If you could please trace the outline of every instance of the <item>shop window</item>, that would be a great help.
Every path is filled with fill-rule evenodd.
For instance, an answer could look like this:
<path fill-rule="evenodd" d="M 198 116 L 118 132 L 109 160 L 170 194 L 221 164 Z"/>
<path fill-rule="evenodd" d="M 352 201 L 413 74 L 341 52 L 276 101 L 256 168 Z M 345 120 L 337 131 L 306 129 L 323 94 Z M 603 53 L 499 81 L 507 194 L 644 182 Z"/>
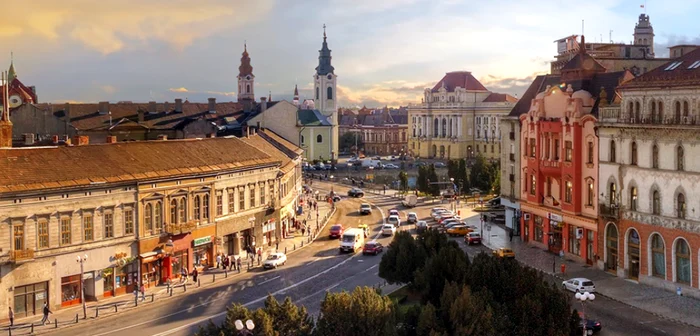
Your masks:
<path fill-rule="evenodd" d="M 134 222 L 133 209 L 129 208 L 124 210 L 124 216 L 125 234 L 133 234 L 134 232 Z"/>
<path fill-rule="evenodd" d="M 49 238 L 48 225 L 48 221 L 46 218 L 42 218 L 40 219 L 39 219 L 37 224 L 38 238 L 38 248 L 40 249 L 49 247 Z"/>
<path fill-rule="evenodd" d="M 665 270 L 666 272 L 665 255 L 665 245 L 662 237 L 658 234 L 654 234 L 651 241 L 652 255 L 651 264 L 652 262 L 652 275 L 660 278 L 665 279 L 666 277 Z"/>
<path fill-rule="evenodd" d="M 81 297 L 81 278 L 81 274 L 61 278 L 61 288 L 62 306 L 69 306 L 74 305 L 80 303 Z"/>
<path fill-rule="evenodd" d="M 93 218 L 92 214 L 84 214 L 83 217 L 83 237 L 84 241 L 93 241 L 94 239 L 94 225 Z"/>
<path fill-rule="evenodd" d="M 535 225 L 534 226 L 534 230 L 535 240 L 539 242 L 543 242 L 544 236 L 543 224 L 543 220 L 542 217 L 535 215 L 534 217 L 534 221 Z"/>
<path fill-rule="evenodd" d="M 675 253 L 676 261 L 676 282 L 690 285 L 691 279 L 690 250 L 686 241 L 681 238 L 676 243 Z"/>
<path fill-rule="evenodd" d="M 71 218 L 69 217 L 61 217 L 60 223 L 61 239 L 61 246 L 69 245 L 72 243 L 71 226 Z"/>
<path fill-rule="evenodd" d="M 567 248 L 568 248 L 568 252 L 578 256 L 580 256 L 580 239 L 578 239 L 577 234 L 577 228 L 573 225 L 568 225 L 568 229 L 569 241 Z"/>
<path fill-rule="evenodd" d="M 114 236 L 114 232 L 113 213 L 110 211 L 103 213 L 104 231 L 104 238 L 113 238 Z"/>

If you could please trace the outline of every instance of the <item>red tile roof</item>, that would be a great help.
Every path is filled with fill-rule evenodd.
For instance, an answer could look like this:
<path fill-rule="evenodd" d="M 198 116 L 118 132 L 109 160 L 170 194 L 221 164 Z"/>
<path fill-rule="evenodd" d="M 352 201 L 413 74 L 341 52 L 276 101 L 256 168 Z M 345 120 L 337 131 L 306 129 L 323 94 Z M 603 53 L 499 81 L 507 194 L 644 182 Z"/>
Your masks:
<path fill-rule="evenodd" d="M 33 147 L 0 149 L 0 193 L 14 191 L 28 191 L 52 188 L 82 186 L 97 182 L 134 182 L 145 179 L 181 176 L 194 173 L 228 170 L 272 164 L 281 164 L 281 160 L 235 137 L 205 139 L 127 142 L 110 144 L 58 147 Z"/>
<path fill-rule="evenodd" d="M 620 88 L 635 88 L 658 87 L 673 87 L 700 86 L 700 48 L 692 51 L 678 58 L 672 60 L 652 70 L 621 85 Z"/>
<path fill-rule="evenodd" d="M 454 92 L 456 87 L 460 87 L 465 89 L 469 91 L 488 91 L 470 72 L 464 71 L 456 71 L 454 72 L 449 72 L 433 87 L 432 92 L 437 92 L 444 85 L 448 92 Z"/>
<path fill-rule="evenodd" d="M 519 100 L 518 99 L 508 94 L 495 93 L 491 93 L 487 98 L 482 101 L 485 102 L 516 102 Z"/>

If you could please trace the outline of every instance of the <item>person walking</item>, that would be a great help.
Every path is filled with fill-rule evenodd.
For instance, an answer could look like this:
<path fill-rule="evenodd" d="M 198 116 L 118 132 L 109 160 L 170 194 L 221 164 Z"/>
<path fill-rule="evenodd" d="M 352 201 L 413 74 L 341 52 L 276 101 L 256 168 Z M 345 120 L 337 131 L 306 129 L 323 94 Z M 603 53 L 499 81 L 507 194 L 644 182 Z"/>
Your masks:
<path fill-rule="evenodd" d="M 145 285 L 142 283 L 140 287 L 141 299 L 142 302 L 146 301 L 145 300 Z"/>
<path fill-rule="evenodd" d="M 514 237 L 513 230 L 509 230 L 509 238 L 512 243 L 513 239 L 513 235 Z"/>
<path fill-rule="evenodd" d="M 9 311 L 8 315 L 10 322 L 10 326 L 13 326 L 14 324 L 14 313 L 11 307 L 9 307 Z"/>
<path fill-rule="evenodd" d="M 301 232 L 302 230 L 302 236 L 306 235 L 305 234 L 306 228 L 306 224 L 302 227 Z"/>
<path fill-rule="evenodd" d="M 258 261 L 258 265 L 260 265 L 262 261 L 262 248 L 258 248 L 257 253 Z"/>
<path fill-rule="evenodd" d="M 230 260 L 229 260 L 228 256 L 224 256 L 223 261 L 222 269 L 226 270 L 228 268 Z"/>
<path fill-rule="evenodd" d="M 227 258 L 229 265 L 229 270 L 235 269 L 235 261 L 233 256 L 227 256 Z"/>
<path fill-rule="evenodd" d="M 237 261 L 236 259 L 238 269 L 238 273 L 242 272 L 241 271 L 242 266 L 242 262 L 240 257 L 237 257 Z"/>
<path fill-rule="evenodd" d="M 49 309 L 47 302 L 44 303 L 43 312 L 43 317 L 41 321 L 42 326 L 43 325 L 47 322 L 48 322 L 48 318 L 50 313 L 54 313 Z"/>
<path fill-rule="evenodd" d="M 194 283 L 197 283 L 198 275 L 198 271 L 196 267 L 193 270 L 192 275 Z"/>
<path fill-rule="evenodd" d="M 221 259 L 221 254 L 217 254 L 216 261 L 216 268 L 220 268 L 221 267 L 222 257 Z"/>

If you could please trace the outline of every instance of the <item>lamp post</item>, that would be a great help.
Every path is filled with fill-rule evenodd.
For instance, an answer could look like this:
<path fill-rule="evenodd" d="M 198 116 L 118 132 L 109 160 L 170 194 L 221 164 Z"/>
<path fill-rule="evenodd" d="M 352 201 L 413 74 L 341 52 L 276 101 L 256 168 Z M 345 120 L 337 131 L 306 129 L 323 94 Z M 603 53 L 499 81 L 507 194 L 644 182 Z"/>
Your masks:
<path fill-rule="evenodd" d="M 88 259 L 87 253 L 83 256 L 77 256 L 76 260 L 80 265 L 81 288 L 81 299 L 84 317 L 85 320 L 87 318 L 86 313 L 85 291 L 84 280 L 84 264 Z"/>
<path fill-rule="evenodd" d="M 454 200 L 454 197 L 452 197 L 451 200 L 451 202 L 453 210 L 454 211 L 456 212 L 456 204 Z M 451 183 L 451 187 L 453 190 L 454 193 L 454 178 L 450 178 Z"/>
<path fill-rule="evenodd" d="M 582 309 L 582 323 L 583 335 L 586 336 L 587 334 L 587 328 L 586 330 L 587 324 L 585 318 L 585 302 L 589 301 L 590 302 L 594 301 L 595 299 L 595 294 L 587 292 L 583 292 L 585 293 L 577 293 L 575 294 L 575 298 L 580 301 Z"/>
<path fill-rule="evenodd" d="M 249 336 L 253 335 L 253 331 L 255 326 L 254 322 L 250 319 L 248 319 L 245 323 L 245 324 L 239 319 L 234 322 L 235 326 L 238 331 L 240 336 Z"/>

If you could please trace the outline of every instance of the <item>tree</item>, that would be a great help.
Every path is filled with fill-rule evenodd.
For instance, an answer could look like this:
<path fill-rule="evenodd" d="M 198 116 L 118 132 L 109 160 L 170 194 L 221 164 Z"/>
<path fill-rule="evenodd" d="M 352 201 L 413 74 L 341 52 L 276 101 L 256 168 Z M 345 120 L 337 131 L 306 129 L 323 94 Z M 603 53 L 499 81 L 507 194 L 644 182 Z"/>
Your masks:
<path fill-rule="evenodd" d="M 408 176 L 406 172 L 402 170 L 399 174 L 398 177 L 398 178 L 400 182 L 400 186 L 402 191 L 406 191 L 408 188 Z"/>
<path fill-rule="evenodd" d="M 430 192 L 429 191 L 429 181 L 428 183 L 429 175 L 428 177 L 429 172 L 429 168 L 426 166 L 420 166 L 418 169 L 417 187 L 419 191 L 426 193 Z"/>
<path fill-rule="evenodd" d="M 436 306 L 440 304 L 440 298 L 446 284 L 451 281 L 462 285 L 467 278 L 469 262 L 465 252 L 460 249 L 456 242 L 451 241 L 447 247 L 443 248 L 434 256 L 428 258 L 424 266 L 417 271 L 415 277 L 416 287 L 421 290 L 423 301 L 432 303 Z"/>
<path fill-rule="evenodd" d="M 464 286 L 460 295 L 452 304 L 450 308 L 450 320 L 452 324 L 453 335 L 475 336 L 484 335 L 496 335 L 496 328 L 494 322 L 494 313 L 493 309 L 489 303 L 488 294 L 481 292 L 474 295 L 468 286 Z"/>
<path fill-rule="evenodd" d="M 499 168 L 495 165 L 493 165 L 497 167 L 495 167 L 494 172 L 491 183 L 491 189 L 492 193 L 500 194 L 501 184 L 501 172 Z"/>
<path fill-rule="evenodd" d="M 581 318 L 578 311 L 575 308 L 572 312 L 569 320 L 570 336 L 576 336 L 581 335 L 582 331 Z"/>
<path fill-rule="evenodd" d="M 401 231 L 396 233 L 395 237 L 389 245 L 380 262 L 378 274 L 390 284 L 400 283 L 405 284 L 413 284 L 415 279 L 415 273 L 417 269 L 423 265 L 425 256 L 422 250 L 417 248 L 414 239 L 408 231 Z"/>
<path fill-rule="evenodd" d="M 344 151 L 354 151 L 358 152 L 358 148 L 362 148 L 364 145 L 361 135 L 357 132 L 348 132 L 344 134 L 339 138 L 339 148 Z M 357 149 L 355 147 L 357 142 Z"/>
<path fill-rule="evenodd" d="M 314 326 L 313 319 L 309 316 L 305 307 L 296 306 L 288 296 L 281 304 L 271 295 L 269 295 L 265 301 L 265 310 L 271 319 L 273 328 L 279 335 L 302 336 L 310 335 Z"/>
<path fill-rule="evenodd" d="M 417 325 L 416 330 L 416 335 L 429 335 L 430 331 L 437 331 L 442 329 L 439 326 L 435 308 L 430 302 L 424 306 L 419 316 Z"/>
<path fill-rule="evenodd" d="M 319 336 L 384 336 L 395 336 L 397 324 L 395 306 L 389 297 L 380 295 L 370 287 L 357 287 L 353 292 L 327 293 L 321 304 L 321 308 L 314 335 Z"/>
<path fill-rule="evenodd" d="M 471 186 L 479 189 L 483 191 L 487 191 L 491 188 L 490 184 L 491 180 L 489 175 L 486 161 L 482 155 L 477 155 L 474 163 L 470 169 L 470 174 L 469 179 Z"/>
<path fill-rule="evenodd" d="M 457 174 L 457 177 L 455 177 L 455 181 L 459 183 L 460 181 L 462 182 L 460 186 L 463 194 L 467 193 L 469 188 L 470 188 L 469 183 L 469 178 L 465 159 L 460 159 L 459 162 Z"/>
<path fill-rule="evenodd" d="M 435 183 L 438 182 L 438 177 L 435 170 L 435 166 L 433 164 L 429 164 L 427 176 L 430 183 L 428 186 L 428 192 L 433 196 L 439 196 L 440 194 L 440 189 L 439 184 Z"/>

